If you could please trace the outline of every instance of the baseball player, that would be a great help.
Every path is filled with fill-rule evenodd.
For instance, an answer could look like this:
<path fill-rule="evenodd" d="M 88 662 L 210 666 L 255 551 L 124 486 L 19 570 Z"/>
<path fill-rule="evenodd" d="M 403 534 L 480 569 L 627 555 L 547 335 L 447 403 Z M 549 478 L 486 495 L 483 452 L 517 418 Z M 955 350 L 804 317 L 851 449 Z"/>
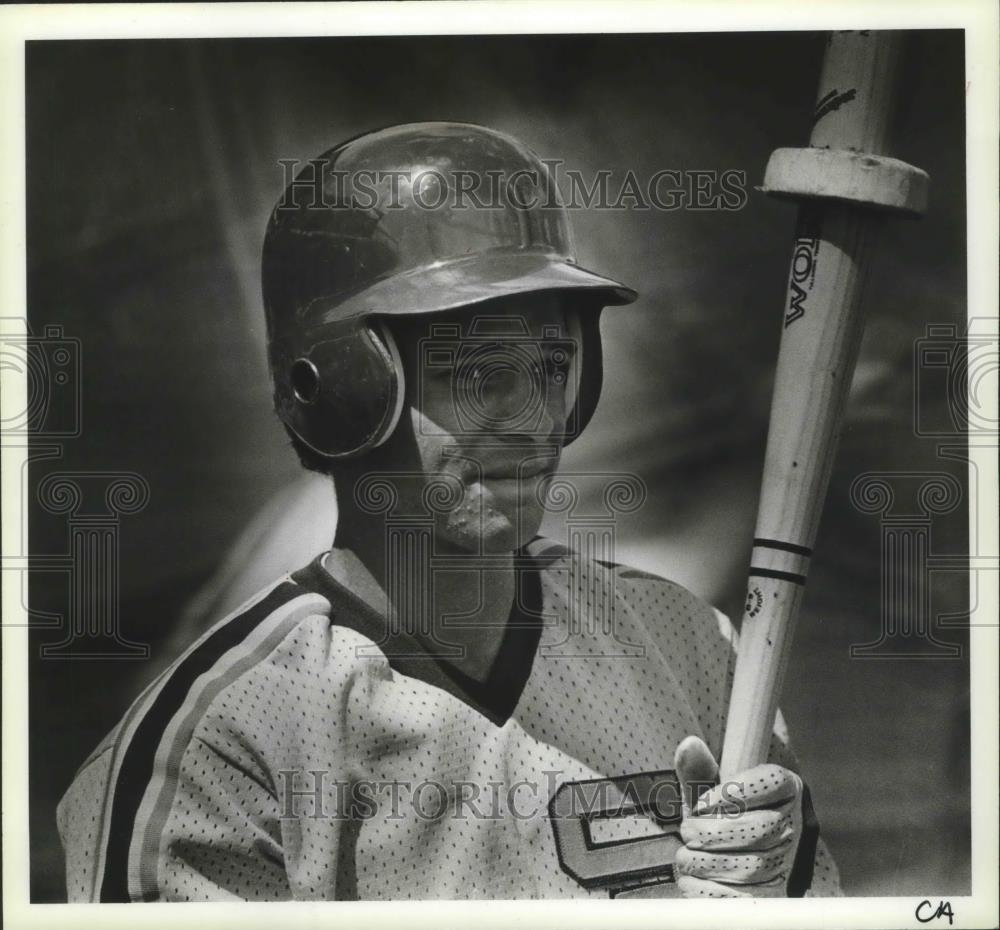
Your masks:
<path fill-rule="evenodd" d="M 332 547 L 300 570 L 279 579 L 205 633 L 150 685 L 81 768 L 58 809 L 70 900 L 119 902 L 218 900 L 838 895 L 837 871 L 821 840 L 779 716 L 770 761 L 719 785 L 716 771 L 734 662 L 735 636 L 725 617 L 671 581 L 604 560 L 597 531 L 566 543 L 537 536 L 545 510 L 576 493 L 557 472 L 561 450 L 585 428 L 601 393 L 601 309 L 633 301 L 634 290 L 577 266 L 555 182 L 537 156 L 510 136 L 469 124 L 427 123 L 392 127 L 344 142 L 301 170 L 271 215 L 263 250 L 263 290 L 276 409 L 304 466 L 333 476 L 340 510 Z M 604 489 L 611 511 L 642 503 L 625 475 Z"/>

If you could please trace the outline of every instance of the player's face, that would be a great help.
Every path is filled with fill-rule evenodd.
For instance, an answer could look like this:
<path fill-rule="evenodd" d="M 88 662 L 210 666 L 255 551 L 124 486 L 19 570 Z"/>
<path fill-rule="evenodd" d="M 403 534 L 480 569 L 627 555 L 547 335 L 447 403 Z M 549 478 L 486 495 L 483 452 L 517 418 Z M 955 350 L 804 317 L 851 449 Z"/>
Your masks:
<path fill-rule="evenodd" d="M 577 329 L 557 294 L 536 294 L 489 303 L 475 313 L 469 309 L 408 319 L 400 343 L 407 383 L 407 397 L 421 468 L 430 483 L 443 477 L 436 515 L 437 537 L 467 551 L 502 552 L 518 548 L 536 535 L 544 514 L 545 494 L 561 452 L 569 403 Z"/>

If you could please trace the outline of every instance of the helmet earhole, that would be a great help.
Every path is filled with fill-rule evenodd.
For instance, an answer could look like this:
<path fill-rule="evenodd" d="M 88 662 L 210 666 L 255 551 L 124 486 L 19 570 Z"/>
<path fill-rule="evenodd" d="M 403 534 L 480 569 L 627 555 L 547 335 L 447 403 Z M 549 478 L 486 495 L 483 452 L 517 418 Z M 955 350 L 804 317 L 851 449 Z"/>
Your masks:
<path fill-rule="evenodd" d="M 320 377 L 318 371 L 311 361 L 305 358 L 300 358 L 293 363 L 290 374 L 291 384 L 296 398 L 303 404 L 312 404 L 317 398 L 320 391 Z"/>

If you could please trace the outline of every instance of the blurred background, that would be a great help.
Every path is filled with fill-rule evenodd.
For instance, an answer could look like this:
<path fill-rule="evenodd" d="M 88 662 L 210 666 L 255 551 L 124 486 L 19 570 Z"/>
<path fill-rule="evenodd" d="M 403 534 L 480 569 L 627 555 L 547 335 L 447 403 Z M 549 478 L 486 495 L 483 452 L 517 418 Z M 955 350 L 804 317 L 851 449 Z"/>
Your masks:
<path fill-rule="evenodd" d="M 30 495 L 53 473 L 132 472 L 149 485 L 149 504 L 119 520 L 118 586 L 121 634 L 150 648 L 146 659 L 42 657 L 41 648 L 64 640 L 73 597 L 65 572 L 31 571 L 29 596 L 38 624 L 30 658 L 32 900 L 63 901 L 65 892 L 54 811 L 74 772 L 143 686 L 199 631 L 245 591 L 304 561 L 331 541 L 337 507 L 327 483 L 303 475 L 270 406 L 258 259 L 266 219 L 283 186 L 279 159 L 306 159 L 355 134 L 392 123 L 435 119 L 475 121 L 507 132 L 590 179 L 601 169 L 648 178 L 660 169 L 745 171 L 748 200 L 740 211 L 580 210 L 573 214 L 580 263 L 637 287 L 640 301 L 605 313 L 606 378 L 603 399 L 589 430 L 566 454 L 563 467 L 637 473 L 649 488 L 646 506 L 617 523 L 617 559 L 677 579 L 740 620 L 795 210 L 755 192 L 771 149 L 807 141 L 823 43 L 819 33 L 747 34 L 30 42 L 27 49 L 28 322 L 37 337 L 51 324 L 79 343 L 80 433 L 47 458 L 41 439 L 29 472 Z M 863 472 L 947 472 L 967 487 L 959 433 L 951 438 L 959 457 L 941 457 L 938 440 L 915 429 L 915 417 L 950 422 L 946 380 L 933 387 L 914 366 L 914 345 L 931 324 L 965 326 L 964 36 L 952 31 L 911 34 L 895 153 L 932 175 L 932 202 L 924 220 L 889 223 L 869 279 L 869 320 L 782 704 L 847 894 L 960 894 L 969 892 L 969 701 L 967 649 L 957 658 L 851 658 L 851 647 L 880 639 L 881 518 L 851 505 L 850 484 Z M 67 517 L 32 505 L 29 544 L 37 566 L 69 547 Z M 933 616 L 967 612 L 967 575 L 939 570 L 925 589 Z M 963 554 L 969 547 L 965 501 L 930 525 L 934 552 Z M 961 623 L 934 631 L 939 641 L 964 646 Z"/>

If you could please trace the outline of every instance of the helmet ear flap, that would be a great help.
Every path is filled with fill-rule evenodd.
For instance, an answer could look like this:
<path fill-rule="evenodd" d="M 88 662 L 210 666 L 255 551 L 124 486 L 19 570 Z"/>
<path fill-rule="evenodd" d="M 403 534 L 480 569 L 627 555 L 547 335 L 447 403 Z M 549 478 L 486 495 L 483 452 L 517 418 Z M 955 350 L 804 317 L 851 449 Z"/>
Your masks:
<path fill-rule="evenodd" d="M 394 402 L 388 418 L 372 448 L 382 445 L 394 431 L 402 414 L 406 393 L 405 374 L 397 344 L 391 330 L 383 319 L 374 319 L 369 321 L 369 328 L 372 332 L 373 338 L 380 339 L 389 356 L 392 372 Z"/>
<path fill-rule="evenodd" d="M 314 343 L 304 354 L 289 358 L 275 370 L 275 404 L 277 412 L 290 430 L 311 450 L 331 462 L 357 457 L 382 444 L 394 430 L 401 416 L 405 395 L 404 374 L 397 345 L 388 328 L 379 319 L 353 320 L 321 341 Z"/>

